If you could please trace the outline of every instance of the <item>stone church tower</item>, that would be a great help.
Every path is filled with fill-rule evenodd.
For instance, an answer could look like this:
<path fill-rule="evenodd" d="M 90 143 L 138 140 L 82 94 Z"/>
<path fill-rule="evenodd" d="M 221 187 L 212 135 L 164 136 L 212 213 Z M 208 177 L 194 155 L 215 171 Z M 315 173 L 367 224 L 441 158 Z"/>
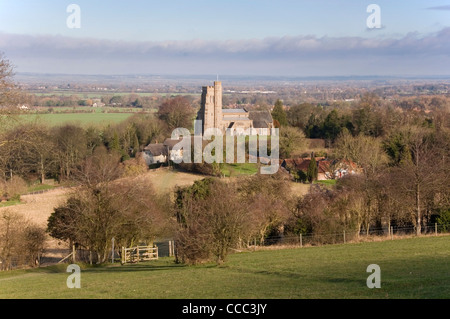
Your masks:
<path fill-rule="evenodd" d="M 203 121 L 202 133 L 209 128 L 217 128 L 222 129 L 222 86 L 221 82 L 215 81 L 213 86 L 205 86 L 202 88 L 201 107 L 197 118 Z"/>
<path fill-rule="evenodd" d="M 273 120 L 270 111 L 248 111 L 245 109 L 222 109 L 222 83 L 218 81 L 214 81 L 214 86 L 206 86 L 202 87 L 201 106 L 196 119 L 202 121 L 202 125 L 201 130 L 196 128 L 195 134 L 204 134 L 205 131 L 210 128 L 216 128 L 222 131 L 224 135 L 227 129 L 237 130 L 240 129 L 245 130 L 250 129 L 249 135 L 270 135 L 270 129 L 273 128 Z"/>

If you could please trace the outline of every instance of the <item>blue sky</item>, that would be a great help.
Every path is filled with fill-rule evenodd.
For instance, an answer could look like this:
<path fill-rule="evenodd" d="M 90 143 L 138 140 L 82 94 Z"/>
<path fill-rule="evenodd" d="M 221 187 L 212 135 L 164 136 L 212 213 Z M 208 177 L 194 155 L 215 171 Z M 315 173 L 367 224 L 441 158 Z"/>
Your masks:
<path fill-rule="evenodd" d="M 450 74 L 450 1 L 436 0 L 373 0 L 369 1 L 357 0 L 235 0 L 213 1 L 186 0 L 158 1 L 74 0 L 70 1 L 52 0 L 0 0 L 0 49 L 17 67 L 16 72 L 115 74 L 119 73 L 176 74 L 210 74 L 283 75 L 413 75 Z M 73 2 L 81 7 L 81 29 L 71 29 L 66 26 L 67 6 Z M 366 23 L 368 16 L 366 9 L 371 2 L 380 6 L 382 29 L 368 29 Z"/>

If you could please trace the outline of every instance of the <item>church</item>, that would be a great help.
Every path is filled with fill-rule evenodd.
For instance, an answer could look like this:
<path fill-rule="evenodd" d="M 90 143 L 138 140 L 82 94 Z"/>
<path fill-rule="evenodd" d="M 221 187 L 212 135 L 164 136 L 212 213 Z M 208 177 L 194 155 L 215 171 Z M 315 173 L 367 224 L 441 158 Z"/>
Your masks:
<path fill-rule="evenodd" d="M 232 129 L 232 135 L 238 135 L 240 131 L 249 130 L 245 133 L 249 135 L 270 135 L 271 129 L 274 128 L 273 121 L 270 111 L 249 111 L 244 108 L 240 109 L 222 109 L 222 85 L 220 81 L 215 81 L 213 86 L 206 86 L 202 88 L 201 106 L 196 119 L 202 121 L 202 135 L 208 128 L 219 128 L 224 135 L 228 129 Z"/>

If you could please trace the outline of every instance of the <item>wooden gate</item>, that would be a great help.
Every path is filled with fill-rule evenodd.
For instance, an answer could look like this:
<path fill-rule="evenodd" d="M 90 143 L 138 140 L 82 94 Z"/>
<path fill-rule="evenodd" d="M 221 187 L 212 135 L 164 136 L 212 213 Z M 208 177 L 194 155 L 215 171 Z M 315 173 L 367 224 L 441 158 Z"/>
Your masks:
<path fill-rule="evenodd" d="M 128 248 L 122 247 L 121 263 L 123 264 L 128 263 L 136 263 L 141 261 L 154 260 L 158 259 L 158 247 L 146 246 L 135 246 L 137 247 L 132 247 Z"/>

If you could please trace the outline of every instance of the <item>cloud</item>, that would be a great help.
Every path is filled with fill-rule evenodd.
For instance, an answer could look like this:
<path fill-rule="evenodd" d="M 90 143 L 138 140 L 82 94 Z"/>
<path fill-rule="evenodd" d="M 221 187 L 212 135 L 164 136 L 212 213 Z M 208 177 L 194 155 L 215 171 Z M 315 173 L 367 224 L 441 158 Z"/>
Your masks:
<path fill-rule="evenodd" d="M 209 41 L 198 39 L 187 41 L 162 41 L 158 42 L 118 41 L 88 38 L 75 38 L 51 35 L 24 35 L 0 33 L 0 49 L 24 72 L 28 70 L 53 73 L 79 73 L 83 72 L 104 74 L 135 73 L 195 73 L 195 74 L 232 72 L 242 74 L 269 74 L 276 73 L 282 75 L 293 72 L 302 75 L 307 72 L 311 75 L 327 72 L 351 74 L 377 72 L 434 72 L 450 74 L 450 28 L 445 28 L 438 32 L 424 35 L 417 33 L 410 33 L 400 38 L 365 37 L 319 37 L 312 35 L 305 35 L 241 40 Z"/>
<path fill-rule="evenodd" d="M 446 5 L 442 6 L 437 6 L 425 8 L 428 10 L 442 10 L 447 11 L 445 10 L 450 10 L 450 5 Z"/>

